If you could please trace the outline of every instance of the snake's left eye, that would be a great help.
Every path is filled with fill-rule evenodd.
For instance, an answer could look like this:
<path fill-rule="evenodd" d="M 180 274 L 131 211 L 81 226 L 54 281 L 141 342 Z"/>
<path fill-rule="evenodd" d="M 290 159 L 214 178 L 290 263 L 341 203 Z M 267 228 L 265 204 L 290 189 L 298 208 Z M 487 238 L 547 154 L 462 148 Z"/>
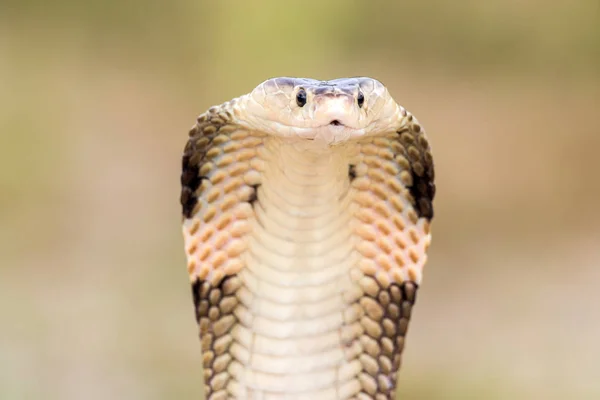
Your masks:
<path fill-rule="evenodd" d="M 297 94 L 296 97 L 297 106 L 302 107 L 306 104 L 307 98 L 306 93 L 304 89 L 300 89 Z"/>
<path fill-rule="evenodd" d="M 364 103 L 364 96 L 362 92 L 360 91 L 358 92 L 357 101 L 359 108 L 363 108 L 362 107 Z"/>

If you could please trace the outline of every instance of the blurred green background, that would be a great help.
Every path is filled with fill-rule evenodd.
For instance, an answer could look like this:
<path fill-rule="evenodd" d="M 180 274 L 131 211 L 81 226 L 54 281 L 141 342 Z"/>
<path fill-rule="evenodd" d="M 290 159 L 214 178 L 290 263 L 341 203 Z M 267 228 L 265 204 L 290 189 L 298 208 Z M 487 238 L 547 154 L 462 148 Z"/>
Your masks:
<path fill-rule="evenodd" d="M 0 8 L 0 399 L 192 399 L 201 396 L 201 360 L 180 230 L 179 184 L 180 160 L 188 129 L 206 108 L 247 92 L 266 78 L 284 75 L 325 79 L 361 75 L 376 77 L 425 125 L 434 149 L 438 190 L 430 259 L 411 325 L 400 381 L 402 399 L 600 399 L 600 85 L 600 3 L 596 0 L 527 0 L 364 2 L 343 0 L 312 2 L 224 2 L 132 0 L 78 1 L 2 1 Z"/>

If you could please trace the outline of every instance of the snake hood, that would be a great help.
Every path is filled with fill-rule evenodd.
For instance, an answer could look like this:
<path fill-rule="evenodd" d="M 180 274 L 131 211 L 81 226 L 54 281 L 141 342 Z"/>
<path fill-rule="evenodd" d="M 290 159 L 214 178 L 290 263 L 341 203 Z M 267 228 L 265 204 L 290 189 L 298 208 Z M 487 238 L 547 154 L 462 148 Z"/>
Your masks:
<path fill-rule="evenodd" d="M 245 95 L 213 107 L 200 115 L 188 135 L 182 158 L 181 184 L 182 230 L 202 350 L 204 391 L 207 399 L 393 399 L 406 338 L 431 239 L 430 222 L 433 217 L 433 200 L 435 193 L 433 158 L 426 133 L 415 116 L 396 103 L 382 84 L 371 78 L 352 78 L 323 81 L 285 77 L 267 80 Z"/>
<path fill-rule="evenodd" d="M 327 144 L 336 144 L 352 139 L 384 132 L 399 126 L 399 116 L 406 116 L 406 111 L 395 102 L 384 85 L 375 79 L 363 77 L 337 79 L 329 81 L 321 81 L 312 79 L 281 77 L 267 80 L 260 84 L 250 93 L 235 100 L 233 110 L 245 110 L 236 114 L 239 118 L 239 123 L 249 129 L 259 130 L 277 136 L 294 137 L 325 142 Z"/>

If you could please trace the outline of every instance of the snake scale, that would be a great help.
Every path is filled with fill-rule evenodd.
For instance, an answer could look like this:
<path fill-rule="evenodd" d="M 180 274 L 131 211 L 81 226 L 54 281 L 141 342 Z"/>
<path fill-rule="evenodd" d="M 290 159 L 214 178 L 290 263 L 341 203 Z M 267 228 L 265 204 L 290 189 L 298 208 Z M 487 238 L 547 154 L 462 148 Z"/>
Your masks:
<path fill-rule="evenodd" d="M 435 191 L 433 161 L 425 131 L 413 115 L 395 102 L 384 85 L 372 78 L 347 78 L 328 81 L 285 77 L 266 80 L 250 93 L 209 109 L 198 118 L 189 135 L 182 159 L 181 196 L 184 242 L 202 348 L 205 398 L 210 399 L 393 399 L 408 326 L 427 255 Z"/>

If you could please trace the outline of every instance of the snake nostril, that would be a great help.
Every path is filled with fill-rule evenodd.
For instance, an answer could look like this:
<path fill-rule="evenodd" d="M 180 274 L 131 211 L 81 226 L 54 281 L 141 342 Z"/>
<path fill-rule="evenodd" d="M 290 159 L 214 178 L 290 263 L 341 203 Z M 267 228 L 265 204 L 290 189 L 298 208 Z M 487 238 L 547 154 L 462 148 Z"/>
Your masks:
<path fill-rule="evenodd" d="M 330 125 L 337 126 L 341 125 L 341 122 L 340 121 L 336 119 L 337 120 L 332 120 L 330 123 Z"/>

